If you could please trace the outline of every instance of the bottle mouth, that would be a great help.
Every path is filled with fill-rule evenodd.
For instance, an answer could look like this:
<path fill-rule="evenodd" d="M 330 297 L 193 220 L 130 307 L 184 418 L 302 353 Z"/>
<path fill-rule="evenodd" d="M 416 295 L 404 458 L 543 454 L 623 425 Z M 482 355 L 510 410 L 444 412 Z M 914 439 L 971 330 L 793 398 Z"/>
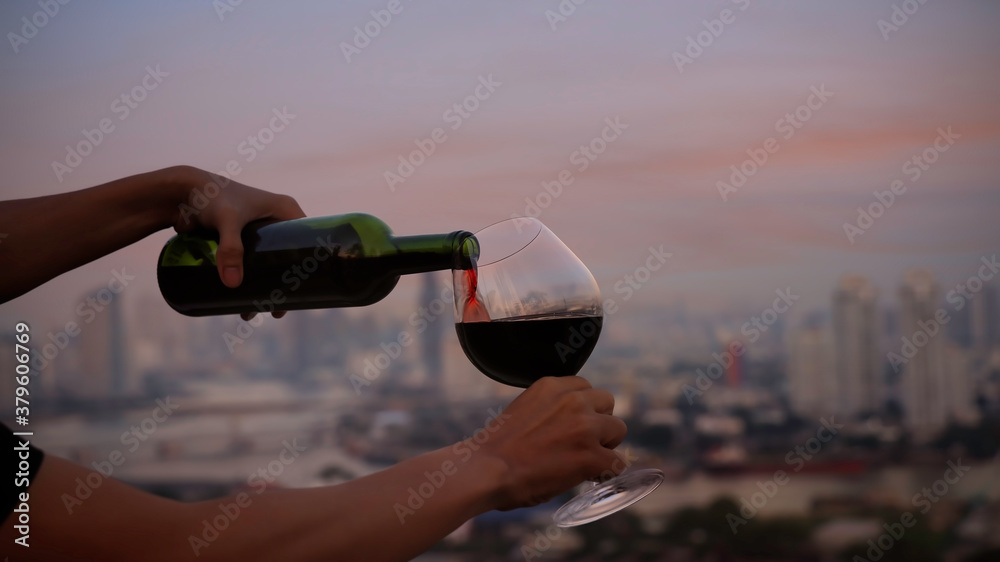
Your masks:
<path fill-rule="evenodd" d="M 453 260 L 452 269 L 463 270 L 474 269 L 477 265 L 480 254 L 480 247 L 479 242 L 473 233 L 466 231 L 456 231 L 453 246 Z"/>
<path fill-rule="evenodd" d="M 475 233 L 478 246 L 480 240 L 486 240 L 485 246 L 481 248 L 476 265 L 481 267 L 497 263 L 515 255 L 532 243 L 541 233 L 545 228 L 541 222 L 531 217 L 516 217 L 497 222 L 481 229 Z"/>

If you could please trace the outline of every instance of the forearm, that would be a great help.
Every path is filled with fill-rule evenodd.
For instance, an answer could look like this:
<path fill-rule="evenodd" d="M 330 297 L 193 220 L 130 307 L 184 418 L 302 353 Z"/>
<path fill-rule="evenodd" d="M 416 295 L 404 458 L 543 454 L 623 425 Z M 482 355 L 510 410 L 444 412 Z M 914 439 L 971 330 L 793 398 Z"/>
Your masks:
<path fill-rule="evenodd" d="M 337 486 L 322 488 L 268 491 L 258 495 L 253 491 L 247 492 L 239 515 L 213 542 L 192 540 L 192 551 L 199 545 L 198 558 L 204 560 L 223 560 L 251 558 L 297 561 L 302 560 L 408 560 L 429 548 L 470 518 L 497 507 L 505 476 L 505 466 L 502 461 L 464 449 L 458 454 L 450 447 L 411 459 L 375 474 Z M 220 504 L 236 503 L 237 497 L 190 505 L 191 535 L 203 540 L 204 522 L 220 514 Z"/>
<path fill-rule="evenodd" d="M 613 396 L 578 377 L 542 378 L 492 420 L 472 440 L 411 459 L 375 474 L 334 487 L 267 491 L 250 490 L 225 499 L 186 504 L 156 497 L 109 478 L 98 478 L 95 490 L 80 491 L 83 482 L 89 483 L 98 473 L 56 457 L 46 457 L 30 489 L 32 548 L 20 554 L 27 560 L 99 559 L 104 560 L 259 560 L 407 560 L 421 553 L 470 518 L 492 509 L 512 509 L 541 503 L 587 479 L 621 471 L 621 459 L 612 450 L 625 436 L 624 423 L 610 415 L 614 404 Z M 16 535 L 12 518 L 0 527 L 0 542 L 10 545 Z"/>
<path fill-rule="evenodd" d="M 292 562 L 312 560 L 349 560 L 382 561 L 409 560 L 430 547 L 468 519 L 501 505 L 507 482 L 506 465 L 494 457 L 465 448 L 456 453 L 450 447 L 414 458 L 375 474 L 336 486 L 305 489 L 258 491 L 254 489 L 226 498 L 188 504 L 156 497 L 109 478 L 98 479 L 99 488 L 79 497 L 80 482 L 90 482 L 96 472 L 56 457 L 47 457 L 31 487 L 31 549 L 21 553 L 25 560 L 63 560 L 76 559 L 176 561 L 282 560 Z M 10 545 L 16 535 L 11 517 L 0 529 L 0 540 Z M 422 504 L 410 499 L 411 489 Z"/>
<path fill-rule="evenodd" d="M 15 273 L 0 277 L 0 302 L 11 300 L 63 273 L 137 241 L 176 222 L 180 204 L 186 202 L 192 177 L 191 168 L 179 166 L 116 180 L 99 186 L 74 192 L 35 198 L 0 202 L 0 232 L 6 234 L 0 247 L 0 270 Z"/>

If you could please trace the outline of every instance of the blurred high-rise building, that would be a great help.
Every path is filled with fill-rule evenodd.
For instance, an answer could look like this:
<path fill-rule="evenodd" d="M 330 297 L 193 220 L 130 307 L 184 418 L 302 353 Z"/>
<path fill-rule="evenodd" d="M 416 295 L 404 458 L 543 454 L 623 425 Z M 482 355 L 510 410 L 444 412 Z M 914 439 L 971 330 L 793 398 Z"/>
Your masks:
<path fill-rule="evenodd" d="M 342 368 L 345 363 L 345 349 L 349 344 L 346 340 L 347 325 L 341 309 L 334 309 L 292 311 L 288 317 L 294 322 L 290 334 L 292 338 L 291 347 L 291 362 L 295 372 L 289 375 L 294 379 L 301 379 L 308 376 L 311 369 L 320 368 Z"/>
<path fill-rule="evenodd" d="M 982 357 L 989 353 L 992 348 L 1000 346 L 1000 304 L 996 287 L 986 284 L 980 291 L 971 294 L 973 298 L 967 299 L 956 291 L 952 291 L 948 300 L 951 309 L 949 313 L 953 318 L 946 328 L 950 339 L 962 347 L 970 350 Z"/>
<path fill-rule="evenodd" d="M 185 364 L 187 360 L 185 347 L 179 344 L 178 314 L 169 307 L 160 295 L 145 294 L 129 301 L 129 311 L 127 323 L 129 328 L 129 370 L 141 376 L 148 371 L 167 369 L 175 369 Z"/>
<path fill-rule="evenodd" d="M 788 336 L 788 391 L 792 409 L 800 415 L 809 417 L 826 416 L 837 414 L 838 379 L 834 375 L 833 346 L 831 334 L 825 326 L 813 324 L 804 326 L 794 331 Z"/>
<path fill-rule="evenodd" d="M 738 388 L 744 385 L 746 374 L 746 362 L 744 354 L 737 355 L 729 353 L 731 357 L 725 367 L 725 372 L 724 381 L 727 387 Z M 725 354 L 727 350 L 734 349 L 734 346 L 741 347 L 745 349 L 747 345 L 743 339 L 727 328 L 720 327 L 715 329 L 714 340 L 714 351 L 720 354 Z"/>
<path fill-rule="evenodd" d="M 930 270 L 916 269 L 905 272 L 903 282 L 899 290 L 901 347 L 897 352 L 906 360 L 902 367 L 901 381 L 904 415 L 907 424 L 918 441 L 927 441 L 945 427 L 953 401 L 949 399 L 951 393 L 962 389 L 950 388 L 946 377 L 944 328 L 935 317 L 940 307 L 941 291 Z"/>
<path fill-rule="evenodd" d="M 428 314 L 435 320 L 429 322 L 425 330 L 416 336 L 419 340 L 422 358 L 426 374 L 426 383 L 428 388 L 439 389 L 442 383 L 444 366 L 443 357 L 443 348 L 445 332 L 453 323 L 452 316 L 452 303 L 441 301 L 443 282 L 438 274 L 425 274 L 420 297 L 420 306 L 428 309 Z"/>
<path fill-rule="evenodd" d="M 292 372 L 288 373 L 289 381 L 302 377 L 309 368 L 316 366 L 320 363 L 323 341 L 323 326 L 317 314 L 309 310 L 303 310 L 290 312 L 288 321 L 292 324 L 291 361 Z"/>
<path fill-rule="evenodd" d="M 985 287 L 984 292 L 985 305 L 987 309 L 987 321 L 990 346 L 995 350 L 1000 350 L 1000 288 L 995 282 Z"/>
<path fill-rule="evenodd" d="M 735 388 L 741 387 L 744 383 L 744 379 L 746 374 L 746 368 L 744 356 L 742 355 L 734 355 L 730 364 L 726 369 L 726 382 L 727 386 Z M 732 350 L 734 344 L 745 348 L 746 344 L 742 340 L 734 339 L 727 348 Z"/>
<path fill-rule="evenodd" d="M 80 328 L 77 373 L 78 377 L 77 392 L 81 397 L 98 399 L 123 395 L 127 392 L 126 375 L 125 326 L 121 295 L 112 293 L 108 288 L 102 288 L 82 300 L 87 303 Z"/>
<path fill-rule="evenodd" d="M 997 293 L 996 288 L 986 284 L 980 292 L 976 293 L 968 303 L 969 307 L 971 346 L 973 350 L 979 353 L 984 353 L 994 346 L 1000 344 L 1000 310 L 998 310 Z"/>
<path fill-rule="evenodd" d="M 883 357 L 880 344 L 881 332 L 878 320 L 877 293 L 867 277 L 849 274 L 841 279 L 833 297 L 834 370 L 836 378 L 836 413 L 849 418 L 877 411 L 881 408 L 884 397 Z"/>
<path fill-rule="evenodd" d="M 976 372 L 980 364 L 975 353 L 957 346 L 946 340 L 944 344 L 942 381 L 947 391 L 941 398 L 944 402 L 944 406 L 946 423 L 951 422 L 968 425 L 978 423 L 978 412 L 974 405 L 976 385 Z"/>

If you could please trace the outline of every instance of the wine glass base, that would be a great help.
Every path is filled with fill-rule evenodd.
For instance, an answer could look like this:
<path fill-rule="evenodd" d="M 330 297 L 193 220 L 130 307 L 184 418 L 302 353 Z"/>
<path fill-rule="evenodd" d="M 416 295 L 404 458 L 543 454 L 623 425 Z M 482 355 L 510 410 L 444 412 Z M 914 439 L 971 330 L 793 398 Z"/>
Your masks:
<path fill-rule="evenodd" d="M 556 525 L 560 527 L 570 527 L 590 523 L 628 507 L 654 491 L 664 481 L 664 473 L 657 469 L 642 469 L 615 477 L 575 497 L 561 507 L 553 516 Z"/>

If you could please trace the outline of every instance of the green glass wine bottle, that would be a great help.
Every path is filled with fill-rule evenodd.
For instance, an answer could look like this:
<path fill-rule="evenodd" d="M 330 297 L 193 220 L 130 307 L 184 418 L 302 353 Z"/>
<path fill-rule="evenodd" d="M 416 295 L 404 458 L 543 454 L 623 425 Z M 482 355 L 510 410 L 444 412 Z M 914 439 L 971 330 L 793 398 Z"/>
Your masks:
<path fill-rule="evenodd" d="M 401 275 L 447 269 L 471 269 L 478 254 L 478 243 L 472 233 L 460 231 L 437 235 L 395 236 L 383 221 L 371 215 L 355 213 L 323 217 L 312 217 L 280 222 L 252 223 L 243 230 L 244 262 L 243 283 L 237 288 L 228 288 L 220 281 L 215 259 L 218 242 L 218 233 L 206 231 L 179 234 L 168 240 L 159 257 L 157 276 L 162 295 L 174 310 L 189 316 L 219 315 L 249 312 L 363 306 L 378 302 L 392 291 Z"/>

